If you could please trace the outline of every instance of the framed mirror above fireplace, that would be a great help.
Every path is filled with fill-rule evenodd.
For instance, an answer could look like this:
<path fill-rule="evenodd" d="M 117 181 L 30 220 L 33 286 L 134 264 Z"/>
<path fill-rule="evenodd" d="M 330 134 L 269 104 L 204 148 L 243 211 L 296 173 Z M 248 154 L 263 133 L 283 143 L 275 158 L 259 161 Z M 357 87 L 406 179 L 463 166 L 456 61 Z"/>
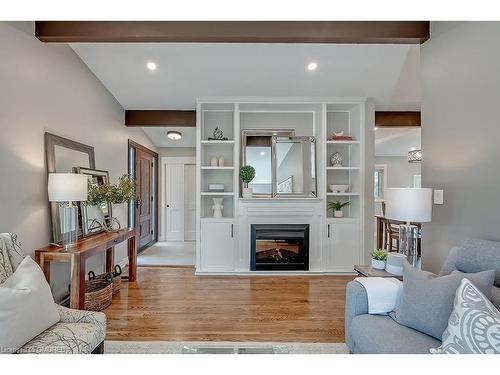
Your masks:
<path fill-rule="evenodd" d="M 304 136 L 296 137 L 294 129 L 248 129 L 242 131 L 241 165 L 250 165 L 255 168 L 256 174 L 254 179 L 248 186 L 253 189 L 253 196 L 257 198 L 317 198 L 317 181 L 316 148 L 315 138 L 311 136 Z"/>

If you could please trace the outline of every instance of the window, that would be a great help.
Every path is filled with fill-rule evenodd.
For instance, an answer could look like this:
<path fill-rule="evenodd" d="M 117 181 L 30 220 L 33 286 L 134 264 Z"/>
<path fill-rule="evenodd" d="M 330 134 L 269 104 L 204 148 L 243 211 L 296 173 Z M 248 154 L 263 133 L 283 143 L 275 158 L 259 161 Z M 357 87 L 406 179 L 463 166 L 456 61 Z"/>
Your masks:
<path fill-rule="evenodd" d="M 386 174 L 387 166 L 385 165 L 376 165 L 375 167 L 374 178 L 374 195 L 375 201 L 380 201 L 384 200 L 384 191 L 386 187 Z"/>

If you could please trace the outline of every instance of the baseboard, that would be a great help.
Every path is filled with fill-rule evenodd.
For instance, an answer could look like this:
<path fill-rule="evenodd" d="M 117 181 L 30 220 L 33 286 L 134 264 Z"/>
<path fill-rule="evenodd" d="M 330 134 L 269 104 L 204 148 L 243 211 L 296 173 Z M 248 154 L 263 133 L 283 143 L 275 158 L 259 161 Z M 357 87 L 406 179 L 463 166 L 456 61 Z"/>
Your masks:
<path fill-rule="evenodd" d="M 349 271 L 274 271 L 276 272 L 268 271 L 232 271 L 228 272 L 220 271 L 195 271 L 195 276 L 242 276 L 246 277 L 251 276 L 277 276 L 281 277 L 294 276 L 353 276 L 358 274 L 351 270 Z"/>

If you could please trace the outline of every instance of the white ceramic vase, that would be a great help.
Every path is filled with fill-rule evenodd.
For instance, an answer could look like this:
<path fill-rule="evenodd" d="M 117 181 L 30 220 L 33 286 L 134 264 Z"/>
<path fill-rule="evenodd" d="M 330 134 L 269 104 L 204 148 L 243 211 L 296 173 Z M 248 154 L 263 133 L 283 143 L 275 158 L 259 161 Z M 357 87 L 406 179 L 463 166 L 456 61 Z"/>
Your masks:
<path fill-rule="evenodd" d="M 253 189 L 248 187 L 243 187 L 242 190 L 242 197 L 245 198 L 252 198 L 253 193 Z"/>
<path fill-rule="evenodd" d="M 335 210 L 334 213 L 334 217 L 338 218 L 342 218 L 343 216 L 343 211 L 341 210 Z"/>
<path fill-rule="evenodd" d="M 210 161 L 210 166 L 213 167 L 217 167 L 218 165 L 218 158 L 215 156 L 211 158 Z"/>
<path fill-rule="evenodd" d="M 222 212 L 223 208 L 223 207 L 222 203 L 224 198 L 213 198 L 213 207 L 212 205 L 213 213 L 213 217 L 216 218 L 222 218 L 223 216 Z"/>
<path fill-rule="evenodd" d="M 220 167 L 224 167 L 225 161 L 223 156 L 220 156 L 218 160 L 218 166 Z"/>
<path fill-rule="evenodd" d="M 384 270 L 386 267 L 386 261 L 379 260 L 373 259 L 372 260 L 372 267 L 376 269 Z"/>

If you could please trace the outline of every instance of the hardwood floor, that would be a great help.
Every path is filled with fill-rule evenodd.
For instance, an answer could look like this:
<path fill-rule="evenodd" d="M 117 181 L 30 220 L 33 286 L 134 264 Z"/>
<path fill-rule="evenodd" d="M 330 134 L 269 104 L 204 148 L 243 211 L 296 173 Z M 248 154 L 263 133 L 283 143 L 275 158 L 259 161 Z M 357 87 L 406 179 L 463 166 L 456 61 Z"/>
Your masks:
<path fill-rule="evenodd" d="M 234 276 L 194 276 L 194 268 L 156 267 L 138 267 L 137 282 L 122 284 L 123 288 L 113 300 L 112 305 L 104 311 L 108 319 L 107 340 L 158 341 L 261 341 L 294 342 L 344 342 L 344 314 L 345 286 L 354 276 L 347 276 L 244 277 Z"/>

